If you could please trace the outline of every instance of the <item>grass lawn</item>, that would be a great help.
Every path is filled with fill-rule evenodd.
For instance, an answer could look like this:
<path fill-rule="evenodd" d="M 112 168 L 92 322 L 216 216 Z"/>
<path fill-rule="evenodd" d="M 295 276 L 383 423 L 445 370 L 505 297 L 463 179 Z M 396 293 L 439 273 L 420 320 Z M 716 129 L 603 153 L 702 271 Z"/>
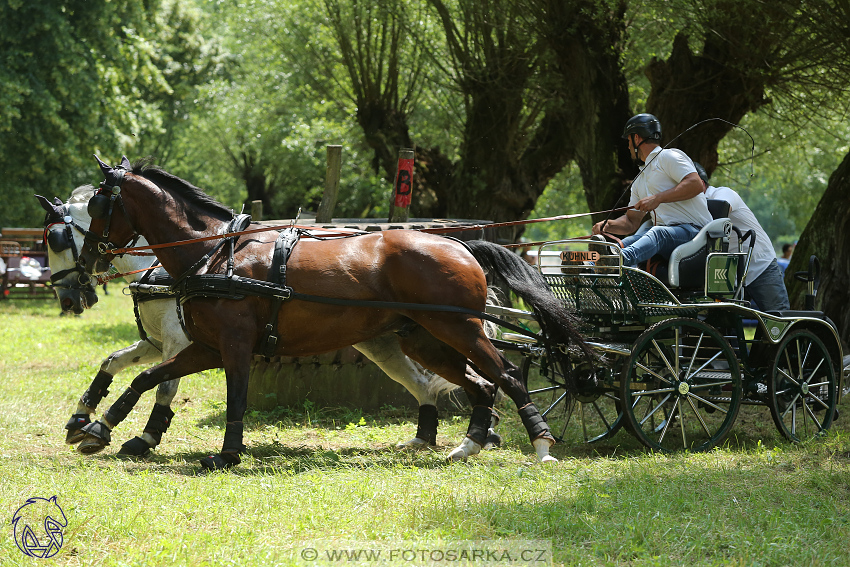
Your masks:
<path fill-rule="evenodd" d="M 666 455 L 647 453 L 624 430 L 611 439 L 589 446 L 555 446 L 559 464 L 540 466 L 513 407 L 502 406 L 504 446 L 459 464 L 446 464 L 445 457 L 465 433 L 468 415 L 464 409 L 442 408 L 437 450 L 400 453 L 393 445 L 414 436 L 416 412 L 391 408 L 369 413 L 347 409 L 316 408 L 308 401 L 301 407 L 266 412 L 250 411 L 246 419 L 247 457 L 232 471 L 200 476 L 198 459 L 220 447 L 224 428 L 225 377 L 218 371 L 191 376 L 180 385 L 172 427 L 150 461 L 127 461 L 114 457 L 121 443 L 140 433 L 154 400 L 151 392 L 113 433 L 113 444 L 100 454 L 82 457 L 64 442 L 64 425 L 105 355 L 138 339 L 130 299 L 113 291 L 82 317 L 59 317 L 56 301 L 3 301 L 0 307 L 0 493 L 5 519 L 0 545 L 0 565 L 112 566 L 305 565 L 317 562 L 335 550 L 381 548 L 385 560 L 391 548 L 407 550 L 386 565 L 460 565 L 446 551 L 467 546 L 509 550 L 513 559 L 472 565 L 850 565 L 850 408 L 846 402 L 828 436 L 797 447 L 788 444 L 775 433 L 767 408 L 744 407 L 727 444 L 708 453 Z M 29 497 L 55 497 L 67 518 L 62 549 L 51 559 L 27 558 L 16 546 L 11 518 Z M 136 373 L 119 374 L 100 410 L 104 411 Z M 551 562 L 536 561 L 539 555 L 518 555 L 526 550 L 544 550 Z M 378 565 L 362 558 L 324 563 Z"/>

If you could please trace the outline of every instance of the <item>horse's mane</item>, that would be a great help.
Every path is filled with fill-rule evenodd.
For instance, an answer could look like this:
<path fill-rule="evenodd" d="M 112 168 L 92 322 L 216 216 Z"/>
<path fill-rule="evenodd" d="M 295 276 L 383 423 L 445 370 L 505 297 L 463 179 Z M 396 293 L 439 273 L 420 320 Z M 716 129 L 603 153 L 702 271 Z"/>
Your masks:
<path fill-rule="evenodd" d="M 146 178 L 162 188 L 176 192 L 189 203 L 210 212 L 222 214 L 228 217 L 232 216 L 231 209 L 218 202 L 208 195 L 201 189 L 182 179 L 171 174 L 152 164 L 152 157 L 147 157 L 136 161 L 132 165 L 132 173 Z"/>
<path fill-rule="evenodd" d="M 81 203 L 87 203 L 94 193 L 95 189 L 93 185 L 83 185 L 75 188 L 67 202 L 70 205 Z"/>

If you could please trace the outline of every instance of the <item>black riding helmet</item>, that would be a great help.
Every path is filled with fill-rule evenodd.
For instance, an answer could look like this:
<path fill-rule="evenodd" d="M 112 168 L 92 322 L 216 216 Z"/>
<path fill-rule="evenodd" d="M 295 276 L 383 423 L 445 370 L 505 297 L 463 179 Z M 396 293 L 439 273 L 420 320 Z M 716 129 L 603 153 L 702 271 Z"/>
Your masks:
<path fill-rule="evenodd" d="M 653 114 L 643 113 L 634 116 L 627 121 L 622 136 L 623 139 L 627 139 L 631 134 L 636 134 L 647 140 L 661 141 L 662 133 L 661 125 L 659 121 Z"/>
<path fill-rule="evenodd" d="M 645 143 L 649 142 L 654 143 L 660 143 L 662 131 L 660 123 L 656 117 L 652 114 L 642 113 L 634 116 L 628 120 L 623 132 L 622 138 L 631 140 L 633 148 L 632 161 L 637 164 L 643 164 L 639 154 L 639 147 Z M 639 144 L 634 135 L 640 135 L 642 140 Z"/>

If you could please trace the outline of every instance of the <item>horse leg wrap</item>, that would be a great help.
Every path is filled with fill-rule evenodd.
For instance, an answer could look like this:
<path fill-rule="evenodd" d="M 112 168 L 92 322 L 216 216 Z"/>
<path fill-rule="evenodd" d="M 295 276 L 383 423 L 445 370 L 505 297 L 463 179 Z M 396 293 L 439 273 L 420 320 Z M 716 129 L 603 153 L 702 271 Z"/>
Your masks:
<path fill-rule="evenodd" d="M 155 441 L 157 446 L 161 441 L 162 435 L 166 432 L 175 413 L 168 406 L 159 404 L 154 404 L 150 417 L 143 431 L 149 434 Z"/>
<path fill-rule="evenodd" d="M 418 425 L 416 434 L 416 438 L 422 439 L 431 445 L 436 445 L 436 441 L 438 422 L 438 414 L 436 406 L 432 405 L 419 405 Z"/>
<path fill-rule="evenodd" d="M 216 455 L 210 455 L 200 460 L 201 467 L 206 471 L 222 470 L 230 468 L 242 462 L 239 453 L 243 452 L 246 448 L 242 442 L 243 438 L 243 422 L 239 421 L 237 422 L 227 422 L 225 430 L 225 434 L 221 453 Z"/>
<path fill-rule="evenodd" d="M 492 409 L 485 406 L 474 406 L 467 434 L 467 437 L 476 443 L 481 446 L 485 445 L 492 414 Z"/>
<path fill-rule="evenodd" d="M 85 433 L 81 430 L 91 422 L 90 417 L 88 413 L 82 413 L 80 414 L 73 414 L 65 427 L 66 431 L 66 443 L 73 445 L 81 441 L 85 437 Z"/>
<path fill-rule="evenodd" d="M 135 392 L 133 389 L 128 387 L 126 391 L 115 401 L 105 414 L 104 418 L 114 427 L 124 420 L 140 398 L 140 394 Z"/>
<path fill-rule="evenodd" d="M 545 420 L 540 414 L 539 411 L 532 402 L 520 408 L 518 412 L 529 435 L 531 441 L 541 438 L 554 439 L 551 434 L 548 425 Z"/>
<path fill-rule="evenodd" d="M 105 396 L 109 394 L 108 388 L 111 384 L 114 376 L 102 370 L 100 370 L 96 375 L 86 392 L 82 395 L 81 400 L 88 408 L 95 408 Z"/>
<path fill-rule="evenodd" d="M 246 447 L 243 443 L 243 422 L 239 421 L 237 422 L 227 422 L 225 432 L 222 448 L 222 453 L 233 454 L 237 454 L 245 451 Z"/>

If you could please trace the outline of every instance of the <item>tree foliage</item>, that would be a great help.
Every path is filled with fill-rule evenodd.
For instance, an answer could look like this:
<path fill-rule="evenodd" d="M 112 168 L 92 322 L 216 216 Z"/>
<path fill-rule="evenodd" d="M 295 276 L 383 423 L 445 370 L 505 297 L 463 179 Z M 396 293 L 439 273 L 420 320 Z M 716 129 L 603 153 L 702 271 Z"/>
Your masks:
<path fill-rule="evenodd" d="M 6 0 L 0 3 L 0 169 L 3 173 L 3 193 L 17 204 L 0 210 L 0 225 L 30 224 L 41 215 L 31 193 L 65 195 L 71 186 L 90 179 L 92 152 L 118 157 L 122 149 L 155 146 L 147 141 L 138 145 L 133 139 L 182 116 L 174 108 L 187 94 L 178 89 L 191 90 L 203 72 L 197 69 L 197 46 L 190 41 L 191 26 L 176 2 L 152 0 L 45 0 L 37 2 Z"/>

